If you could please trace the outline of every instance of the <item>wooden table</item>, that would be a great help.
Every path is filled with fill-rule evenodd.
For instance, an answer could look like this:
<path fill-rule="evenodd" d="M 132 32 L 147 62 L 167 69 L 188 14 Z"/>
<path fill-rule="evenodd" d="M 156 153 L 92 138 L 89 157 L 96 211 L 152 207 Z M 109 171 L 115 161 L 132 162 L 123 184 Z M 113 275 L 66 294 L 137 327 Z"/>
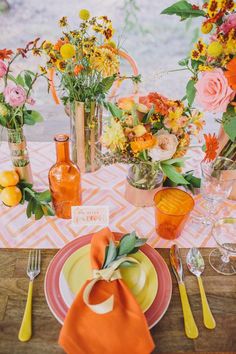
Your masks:
<path fill-rule="evenodd" d="M 195 340 L 187 339 L 184 333 L 182 312 L 176 280 L 171 272 L 173 280 L 173 296 L 168 311 L 160 322 L 151 330 L 156 346 L 154 353 L 164 352 L 173 353 L 181 352 L 226 353 L 236 353 L 236 276 L 222 276 L 212 270 L 208 262 L 209 249 L 201 249 L 202 253 L 205 259 L 206 267 L 203 279 L 209 303 L 217 323 L 216 330 L 210 331 L 203 327 L 201 302 L 196 279 L 187 270 L 184 265 L 186 285 L 193 313 L 199 329 L 199 338 Z M 0 354 L 59 354 L 63 352 L 57 344 L 60 325 L 52 315 L 45 300 L 43 286 L 45 273 L 50 261 L 58 250 L 52 249 L 42 251 L 42 261 L 41 274 L 36 280 L 34 286 L 33 309 L 33 336 L 30 342 L 24 343 L 19 342 L 17 338 L 24 310 L 28 287 L 28 279 L 25 273 L 29 251 L 25 249 L 0 249 Z M 159 251 L 169 266 L 169 249 L 160 249 Z M 181 253 L 184 261 L 187 250 L 182 248 Z"/>

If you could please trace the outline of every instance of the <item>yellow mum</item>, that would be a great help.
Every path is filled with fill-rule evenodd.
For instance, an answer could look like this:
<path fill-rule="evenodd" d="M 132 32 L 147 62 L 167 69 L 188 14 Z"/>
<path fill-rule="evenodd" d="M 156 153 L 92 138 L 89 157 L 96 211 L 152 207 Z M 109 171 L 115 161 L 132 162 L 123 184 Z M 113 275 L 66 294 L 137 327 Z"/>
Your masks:
<path fill-rule="evenodd" d="M 222 8 L 223 7 L 223 3 L 222 0 L 210 0 L 208 4 L 207 11 L 207 13 L 211 19 L 212 18 L 215 17 Z"/>
<path fill-rule="evenodd" d="M 204 22 L 201 27 L 201 31 L 203 34 L 207 34 L 212 30 L 213 26 L 213 24 L 209 22 Z"/>
<path fill-rule="evenodd" d="M 63 59 L 71 59 L 74 55 L 75 57 L 75 49 L 73 45 L 69 43 L 62 45 L 60 49 L 60 53 Z"/>
<path fill-rule="evenodd" d="M 97 48 L 94 53 L 90 58 L 90 62 L 92 69 L 96 70 L 102 73 L 103 76 L 106 77 L 111 76 L 118 73 L 120 64 L 118 58 L 118 57 L 113 51 L 107 48 Z"/>
<path fill-rule="evenodd" d="M 208 47 L 207 50 L 207 54 L 212 57 L 215 58 L 221 55 L 223 51 L 223 46 L 217 41 L 212 42 Z"/>
<path fill-rule="evenodd" d="M 125 137 L 123 129 L 120 123 L 115 121 L 113 117 L 112 119 L 109 126 L 105 128 L 105 130 L 102 137 L 102 144 L 111 150 L 112 152 L 121 151 L 125 149 L 126 141 L 126 137 Z"/>

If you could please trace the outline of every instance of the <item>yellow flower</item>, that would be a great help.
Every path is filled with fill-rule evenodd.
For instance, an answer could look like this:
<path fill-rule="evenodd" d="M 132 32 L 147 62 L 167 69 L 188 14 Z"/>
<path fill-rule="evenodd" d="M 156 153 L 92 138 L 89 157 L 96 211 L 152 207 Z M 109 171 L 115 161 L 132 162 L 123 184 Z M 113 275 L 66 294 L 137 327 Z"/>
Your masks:
<path fill-rule="evenodd" d="M 45 67 L 41 66 L 39 66 L 40 72 L 43 74 L 47 74 L 47 69 Z"/>
<path fill-rule="evenodd" d="M 96 70 L 102 73 L 103 76 L 106 77 L 111 76 L 119 72 L 119 64 L 118 56 L 111 50 L 107 48 L 105 48 L 99 47 L 101 48 L 97 48 L 90 58 L 90 62 L 92 69 Z"/>
<path fill-rule="evenodd" d="M 215 17 L 222 8 L 223 7 L 223 3 L 222 0 L 210 0 L 208 4 L 207 11 L 207 13 L 211 19 L 212 18 Z"/>
<path fill-rule="evenodd" d="M 204 55 L 206 54 L 206 50 L 207 46 L 206 45 L 201 38 L 195 43 L 195 49 L 201 54 L 199 55 Z"/>
<path fill-rule="evenodd" d="M 74 56 L 76 52 L 75 53 L 75 49 L 73 45 L 69 43 L 62 45 L 60 49 L 60 53 L 63 59 L 70 59 Z"/>
<path fill-rule="evenodd" d="M 185 125 L 188 118 L 183 116 L 182 117 L 183 111 L 183 107 L 179 106 L 181 107 L 177 107 L 169 111 L 169 112 L 168 116 L 164 119 L 164 123 L 165 127 L 172 130 L 172 132 L 176 133 L 177 131 Z M 184 119 L 185 118 L 187 119 Z"/>
<path fill-rule="evenodd" d="M 217 41 L 212 42 L 208 47 L 207 50 L 207 54 L 210 56 L 215 58 L 221 55 L 223 51 L 223 46 Z"/>
<path fill-rule="evenodd" d="M 212 30 L 213 26 L 213 24 L 209 22 L 204 22 L 201 27 L 201 31 L 203 34 L 207 34 Z"/>
<path fill-rule="evenodd" d="M 200 58 L 200 54 L 197 50 L 193 49 L 191 52 L 191 59 L 196 60 L 198 60 Z"/>
<path fill-rule="evenodd" d="M 81 9 L 79 13 L 80 20 L 81 19 L 85 21 L 87 21 L 90 17 L 90 12 L 86 9 Z"/>
<path fill-rule="evenodd" d="M 64 27 L 68 25 L 67 17 L 65 16 L 63 16 L 59 21 L 59 25 L 60 27 Z"/>
<path fill-rule="evenodd" d="M 180 138 L 176 153 L 174 154 L 173 158 L 178 158 L 182 157 L 186 154 L 188 146 L 190 145 L 190 135 L 188 133 L 184 133 L 184 135 Z"/>
<path fill-rule="evenodd" d="M 43 50 L 47 51 L 45 52 L 50 52 L 53 47 L 53 44 L 49 41 L 44 41 L 42 45 Z"/>
<path fill-rule="evenodd" d="M 107 42 L 108 45 L 114 49 L 118 48 L 117 47 L 116 43 L 114 42 L 116 41 L 110 40 Z"/>
<path fill-rule="evenodd" d="M 102 144 L 112 151 L 113 152 L 119 151 L 123 151 L 125 149 L 126 141 L 126 137 L 125 137 L 123 129 L 120 123 L 121 122 L 116 122 L 114 118 L 112 118 L 109 126 L 106 127 L 102 137 Z"/>
<path fill-rule="evenodd" d="M 57 69 L 62 72 L 64 72 L 66 68 L 66 64 L 67 65 L 65 61 L 63 60 L 57 60 L 56 65 Z"/>
<path fill-rule="evenodd" d="M 231 53 L 233 56 L 236 52 L 236 42 L 235 33 L 235 29 L 231 29 L 230 33 L 229 31 L 228 39 L 225 44 L 224 52 L 226 55 L 230 55 Z"/>
<path fill-rule="evenodd" d="M 198 70 L 201 71 L 208 71 L 213 70 L 213 68 L 209 66 L 200 64 L 198 67 Z"/>

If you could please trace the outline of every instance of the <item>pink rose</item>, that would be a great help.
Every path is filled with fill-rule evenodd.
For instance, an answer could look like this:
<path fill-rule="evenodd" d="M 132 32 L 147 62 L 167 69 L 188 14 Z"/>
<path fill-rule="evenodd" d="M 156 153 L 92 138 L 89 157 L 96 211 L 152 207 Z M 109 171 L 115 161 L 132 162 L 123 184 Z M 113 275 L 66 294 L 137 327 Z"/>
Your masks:
<path fill-rule="evenodd" d="M 220 31 L 223 31 L 225 35 L 226 34 L 233 28 L 236 28 L 236 13 L 232 13 L 234 14 L 229 15 L 226 19 L 224 23 L 220 26 Z"/>
<path fill-rule="evenodd" d="M 195 86 L 197 91 L 196 96 L 197 102 L 202 106 L 204 110 L 216 113 L 221 113 L 225 112 L 229 103 L 234 99 L 235 93 L 228 84 L 227 78 L 226 78 L 222 69 L 218 68 L 213 70 L 204 72 L 201 77 L 198 81 Z"/>
<path fill-rule="evenodd" d="M 31 97 L 28 97 L 26 101 L 29 105 L 34 105 L 36 101 Z"/>
<path fill-rule="evenodd" d="M 0 60 L 0 78 L 4 77 L 7 71 L 7 67 L 6 64 L 2 61 L 4 60 Z"/>
<path fill-rule="evenodd" d="M 21 86 L 11 85 L 7 85 L 4 91 L 5 101 L 7 103 L 13 107 L 17 107 L 21 106 L 25 103 L 26 99 L 26 92 Z"/>

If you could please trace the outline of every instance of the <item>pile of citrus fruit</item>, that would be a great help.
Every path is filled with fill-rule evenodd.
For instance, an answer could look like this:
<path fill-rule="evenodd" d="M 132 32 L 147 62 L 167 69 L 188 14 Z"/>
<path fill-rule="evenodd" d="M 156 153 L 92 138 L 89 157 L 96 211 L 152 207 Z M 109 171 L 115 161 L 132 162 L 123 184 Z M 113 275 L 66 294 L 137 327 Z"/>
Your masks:
<path fill-rule="evenodd" d="M 22 193 L 20 189 L 17 185 L 20 181 L 18 173 L 15 171 L 1 171 L 0 174 L 0 200 L 7 206 L 11 207 L 15 206 L 19 204 L 22 198 Z"/>

